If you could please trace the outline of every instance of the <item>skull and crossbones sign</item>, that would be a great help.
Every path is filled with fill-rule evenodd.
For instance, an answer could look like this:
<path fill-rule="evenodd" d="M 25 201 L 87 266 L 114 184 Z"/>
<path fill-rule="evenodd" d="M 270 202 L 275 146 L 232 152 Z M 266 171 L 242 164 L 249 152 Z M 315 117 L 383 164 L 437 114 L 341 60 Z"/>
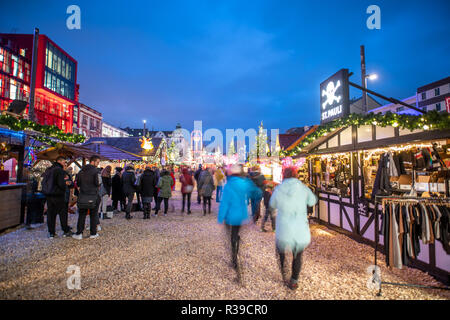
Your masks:
<path fill-rule="evenodd" d="M 322 97 L 325 96 L 326 96 L 326 100 L 322 105 L 322 106 L 324 110 L 327 105 L 327 104 L 331 105 L 335 102 L 333 101 L 340 102 L 341 96 L 336 96 L 335 93 L 338 88 L 339 88 L 341 84 L 339 80 L 338 80 L 335 87 L 333 81 L 330 81 L 327 85 L 326 90 L 322 90 Z"/>

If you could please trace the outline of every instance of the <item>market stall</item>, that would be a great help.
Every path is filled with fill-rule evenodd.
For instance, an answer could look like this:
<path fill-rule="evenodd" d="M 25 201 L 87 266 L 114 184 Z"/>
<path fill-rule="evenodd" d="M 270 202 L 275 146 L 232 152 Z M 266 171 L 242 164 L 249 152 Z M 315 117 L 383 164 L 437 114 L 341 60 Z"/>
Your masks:
<path fill-rule="evenodd" d="M 0 128 L 0 211 L 0 231 L 19 224 L 23 218 L 22 214 L 24 206 L 22 201 L 25 184 L 22 184 L 25 141 L 25 133 L 14 131 L 4 128 Z"/>
<path fill-rule="evenodd" d="M 437 197 L 448 200 L 449 192 L 450 142 L 450 129 L 438 130 L 417 130 L 402 129 L 397 125 L 378 126 L 373 124 L 370 125 L 351 125 L 336 129 L 306 145 L 295 158 L 307 157 L 303 169 L 308 172 L 308 183 L 314 187 L 319 198 L 315 218 L 321 223 L 345 233 L 356 239 L 374 245 L 376 241 L 384 251 L 384 237 L 382 233 L 382 219 L 376 218 L 375 205 L 375 196 L 380 199 L 391 196 L 416 196 L 419 202 L 430 197 Z M 420 242 L 419 253 L 410 259 L 410 265 L 420 268 L 448 283 L 450 279 L 450 257 L 445 250 L 442 242 L 437 240 L 427 243 Z M 378 211 L 382 213 L 381 199 L 378 203 Z M 374 226 L 377 220 L 378 227 Z"/>

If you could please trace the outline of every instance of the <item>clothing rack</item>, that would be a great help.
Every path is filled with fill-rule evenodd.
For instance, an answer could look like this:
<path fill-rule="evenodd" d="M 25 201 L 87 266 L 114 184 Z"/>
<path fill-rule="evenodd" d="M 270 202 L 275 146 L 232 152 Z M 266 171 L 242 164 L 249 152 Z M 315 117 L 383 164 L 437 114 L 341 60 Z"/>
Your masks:
<path fill-rule="evenodd" d="M 438 203 L 441 202 L 448 202 L 450 201 L 448 197 L 428 197 L 406 196 L 405 197 L 399 196 L 383 196 L 377 195 L 374 202 L 375 208 L 375 241 L 374 264 L 376 269 L 377 265 L 377 254 L 379 242 L 379 215 L 378 204 L 383 204 L 384 200 L 388 200 L 402 202 L 414 202 L 425 201 L 430 203 L 434 202 Z M 450 290 L 450 287 L 446 286 L 445 287 L 431 286 L 420 285 L 416 284 L 402 283 L 398 283 L 379 281 L 379 290 L 376 296 L 381 296 L 382 284 L 389 285 L 400 286 L 415 287 L 431 289 L 446 290 Z M 376 271 L 372 271 L 375 273 Z"/>

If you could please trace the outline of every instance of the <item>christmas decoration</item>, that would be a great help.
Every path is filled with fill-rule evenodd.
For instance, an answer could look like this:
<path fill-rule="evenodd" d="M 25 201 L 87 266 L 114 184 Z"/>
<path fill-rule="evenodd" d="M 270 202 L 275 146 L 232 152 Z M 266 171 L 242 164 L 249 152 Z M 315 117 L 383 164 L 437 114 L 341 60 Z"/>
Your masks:
<path fill-rule="evenodd" d="M 16 131 L 33 130 L 37 132 L 43 133 L 45 136 L 36 135 L 32 138 L 39 141 L 53 146 L 58 142 L 54 141 L 56 140 L 73 143 L 83 143 L 85 140 L 85 136 L 78 134 L 66 133 L 60 129 L 56 126 L 42 125 L 37 123 L 30 120 L 23 119 L 19 119 L 7 114 L 3 114 L 5 115 L 0 115 L 0 125 L 6 125 L 12 130 Z"/>
<path fill-rule="evenodd" d="M 283 156 L 294 156 L 300 153 L 304 147 L 311 143 L 318 138 L 324 136 L 337 129 L 353 125 L 359 126 L 364 125 L 374 125 L 382 127 L 391 126 L 412 131 L 417 129 L 428 130 L 450 129 L 450 115 L 446 113 L 440 113 L 434 110 L 418 116 L 405 114 L 399 114 L 388 112 L 384 115 L 380 113 L 378 114 L 371 113 L 367 114 L 350 114 L 348 117 L 335 120 L 329 123 L 319 126 L 317 130 L 308 136 L 297 146 L 291 150 L 287 151 L 282 151 L 279 153 Z"/>

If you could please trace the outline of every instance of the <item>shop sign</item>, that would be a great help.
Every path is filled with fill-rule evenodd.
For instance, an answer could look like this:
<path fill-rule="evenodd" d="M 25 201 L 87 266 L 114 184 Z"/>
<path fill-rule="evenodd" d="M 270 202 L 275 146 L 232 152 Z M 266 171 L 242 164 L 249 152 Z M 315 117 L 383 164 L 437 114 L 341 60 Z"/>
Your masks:
<path fill-rule="evenodd" d="M 320 98 L 321 120 L 321 124 L 329 122 L 338 118 L 344 117 L 348 115 L 350 110 L 349 103 L 348 69 L 342 69 L 320 84 Z"/>
<path fill-rule="evenodd" d="M 359 215 L 368 216 L 369 214 L 369 208 L 367 200 L 364 198 L 359 198 L 357 201 L 357 210 Z"/>

